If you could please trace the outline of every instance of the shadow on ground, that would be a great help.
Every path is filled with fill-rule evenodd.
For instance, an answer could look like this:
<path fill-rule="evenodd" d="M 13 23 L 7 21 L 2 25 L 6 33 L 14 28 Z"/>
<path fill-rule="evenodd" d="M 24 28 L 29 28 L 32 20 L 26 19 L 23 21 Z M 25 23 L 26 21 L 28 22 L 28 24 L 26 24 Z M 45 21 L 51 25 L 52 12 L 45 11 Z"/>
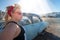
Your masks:
<path fill-rule="evenodd" d="M 56 36 L 51 33 L 44 31 L 43 33 L 36 36 L 33 40 L 60 40 L 60 38 Z"/>

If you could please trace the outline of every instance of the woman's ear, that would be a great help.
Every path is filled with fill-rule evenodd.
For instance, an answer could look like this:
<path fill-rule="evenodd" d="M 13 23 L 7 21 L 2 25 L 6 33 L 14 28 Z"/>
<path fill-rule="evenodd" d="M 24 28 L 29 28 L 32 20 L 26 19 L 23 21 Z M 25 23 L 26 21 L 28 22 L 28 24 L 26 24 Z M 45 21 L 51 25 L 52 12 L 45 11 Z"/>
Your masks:
<path fill-rule="evenodd" d="M 11 12 L 11 17 L 15 14 Z"/>

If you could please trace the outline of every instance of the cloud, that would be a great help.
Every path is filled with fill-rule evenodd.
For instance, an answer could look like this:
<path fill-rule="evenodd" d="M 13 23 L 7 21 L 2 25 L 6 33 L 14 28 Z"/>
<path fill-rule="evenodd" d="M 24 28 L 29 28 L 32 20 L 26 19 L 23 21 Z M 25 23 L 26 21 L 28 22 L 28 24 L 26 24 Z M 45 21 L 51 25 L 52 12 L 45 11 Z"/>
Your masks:
<path fill-rule="evenodd" d="M 31 13 L 35 13 L 39 15 L 43 15 L 47 13 L 52 12 L 52 11 L 49 5 L 47 0 L 21 0 L 17 3 L 20 4 L 22 7 L 22 12 Z"/>

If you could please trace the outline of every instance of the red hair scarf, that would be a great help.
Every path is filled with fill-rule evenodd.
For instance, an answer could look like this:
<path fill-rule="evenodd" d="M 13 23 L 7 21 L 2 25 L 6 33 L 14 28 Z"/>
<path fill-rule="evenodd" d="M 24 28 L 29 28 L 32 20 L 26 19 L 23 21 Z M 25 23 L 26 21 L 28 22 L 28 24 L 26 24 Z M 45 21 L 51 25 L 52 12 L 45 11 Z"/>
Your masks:
<path fill-rule="evenodd" d="M 12 10 L 13 12 L 14 7 L 13 6 L 9 6 L 8 11 L 7 9 L 7 13 L 10 17 L 11 15 Z"/>

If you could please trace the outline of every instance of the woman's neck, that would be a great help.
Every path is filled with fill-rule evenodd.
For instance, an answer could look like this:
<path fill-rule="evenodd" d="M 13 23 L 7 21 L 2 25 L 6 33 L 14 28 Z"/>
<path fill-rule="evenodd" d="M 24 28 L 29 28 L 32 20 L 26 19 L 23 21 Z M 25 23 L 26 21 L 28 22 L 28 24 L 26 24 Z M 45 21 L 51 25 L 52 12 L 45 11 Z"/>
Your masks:
<path fill-rule="evenodd" d="M 18 20 L 12 18 L 10 21 L 13 21 L 18 22 Z"/>

